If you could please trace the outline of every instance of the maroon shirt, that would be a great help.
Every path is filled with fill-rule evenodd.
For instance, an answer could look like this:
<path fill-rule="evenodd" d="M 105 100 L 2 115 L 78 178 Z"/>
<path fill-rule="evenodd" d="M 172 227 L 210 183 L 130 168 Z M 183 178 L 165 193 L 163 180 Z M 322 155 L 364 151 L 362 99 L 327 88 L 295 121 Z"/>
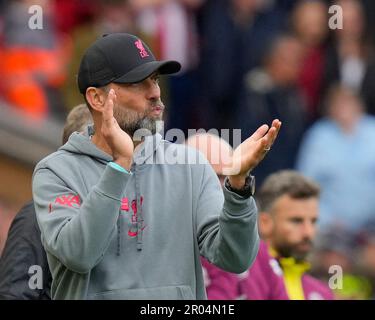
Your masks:
<path fill-rule="evenodd" d="M 261 240 L 259 251 L 256 260 L 248 271 L 239 275 L 234 274 L 223 271 L 215 266 L 202 259 L 202 262 L 205 274 L 205 279 L 207 294 L 209 300 L 233 300 L 237 299 L 254 300 L 289 300 L 286 288 L 284 283 L 283 272 L 277 260 L 270 255 L 267 244 Z M 302 277 L 302 284 L 304 295 L 306 300 L 334 300 L 334 295 L 328 286 L 321 281 L 305 273 Z"/>

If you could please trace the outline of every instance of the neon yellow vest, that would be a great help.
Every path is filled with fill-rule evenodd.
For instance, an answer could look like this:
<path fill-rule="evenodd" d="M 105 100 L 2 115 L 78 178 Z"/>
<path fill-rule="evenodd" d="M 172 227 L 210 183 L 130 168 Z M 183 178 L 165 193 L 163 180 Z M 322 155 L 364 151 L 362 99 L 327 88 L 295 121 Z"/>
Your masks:
<path fill-rule="evenodd" d="M 290 300 L 305 300 L 305 297 L 302 284 L 302 277 L 304 273 L 310 269 L 310 264 L 306 262 L 301 262 L 297 263 L 293 257 L 283 258 L 278 257 L 277 252 L 272 248 L 269 249 L 271 256 L 277 259 L 283 271 L 283 277 L 285 286 Z"/>

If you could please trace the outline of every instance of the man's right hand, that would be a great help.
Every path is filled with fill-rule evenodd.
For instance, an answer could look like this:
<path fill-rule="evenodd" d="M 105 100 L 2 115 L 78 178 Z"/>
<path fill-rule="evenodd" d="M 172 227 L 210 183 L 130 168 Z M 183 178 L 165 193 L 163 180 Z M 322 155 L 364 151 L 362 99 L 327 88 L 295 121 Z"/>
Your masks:
<path fill-rule="evenodd" d="M 120 127 L 116 119 L 114 118 L 113 113 L 114 104 L 116 100 L 116 95 L 114 90 L 110 89 L 109 93 L 105 102 L 105 105 L 102 114 L 102 120 L 101 132 L 108 145 L 111 149 L 114 163 L 115 162 L 127 170 L 130 170 L 133 155 L 134 151 L 134 145 L 131 137 L 124 131 Z"/>

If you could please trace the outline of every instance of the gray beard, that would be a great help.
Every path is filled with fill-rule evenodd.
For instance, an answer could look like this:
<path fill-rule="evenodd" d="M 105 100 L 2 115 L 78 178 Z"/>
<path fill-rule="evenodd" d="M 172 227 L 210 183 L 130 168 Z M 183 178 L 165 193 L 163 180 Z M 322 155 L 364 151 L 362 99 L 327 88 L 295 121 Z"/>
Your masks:
<path fill-rule="evenodd" d="M 142 131 L 142 135 L 154 135 L 156 132 L 156 120 L 150 119 L 147 116 L 132 122 L 124 123 L 126 122 L 120 123 L 119 124 L 120 128 L 126 132 L 129 136 L 133 138 L 135 133 L 138 131 Z"/>
<path fill-rule="evenodd" d="M 157 132 L 157 127 L 156 122 L 162 119 L 153 119 L 148 116 L 147 113 L 141 114 L 134 111 L 125 110 L 116 108 L 114 110 L 114 116 L 118 123 L 121 129 L 125 131 L 133 139 L 135 133 L 140 134 L 143 136 L 149 135 L 153 135 Z"/>

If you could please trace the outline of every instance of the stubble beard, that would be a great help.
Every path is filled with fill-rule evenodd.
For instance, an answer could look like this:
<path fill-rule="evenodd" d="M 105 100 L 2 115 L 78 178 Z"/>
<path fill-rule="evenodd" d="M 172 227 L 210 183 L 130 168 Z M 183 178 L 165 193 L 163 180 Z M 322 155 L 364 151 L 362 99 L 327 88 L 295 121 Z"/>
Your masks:
<path fill-rule="evenodd" d="M 162 120 L 162 115 L 155 117 L 150 116 L 148 111 L 141 113 L 131 110 L 119 107 L 114 107 L 114 116 L 118 123 L 121 129 L 125 131 L 130 137 L 134 138 L 134 134 L 139 130 L 142 130 L 142 135 L 154 135 L 157 131 L 157 122 Z"/>
<path fill-rule="evenodd" d="M 297 262 L 305 262 L 308 255 L 311 250 L 307 251 L 300 251 L 296 245 L 284 244 L 279 244 L 275 246 L 275 248 L 279 254 L 283 257 L 293 257 L 296 261 Z M 306 240 L 306 242 L 307 242 L 312 245 L 312 242 Z"/>

